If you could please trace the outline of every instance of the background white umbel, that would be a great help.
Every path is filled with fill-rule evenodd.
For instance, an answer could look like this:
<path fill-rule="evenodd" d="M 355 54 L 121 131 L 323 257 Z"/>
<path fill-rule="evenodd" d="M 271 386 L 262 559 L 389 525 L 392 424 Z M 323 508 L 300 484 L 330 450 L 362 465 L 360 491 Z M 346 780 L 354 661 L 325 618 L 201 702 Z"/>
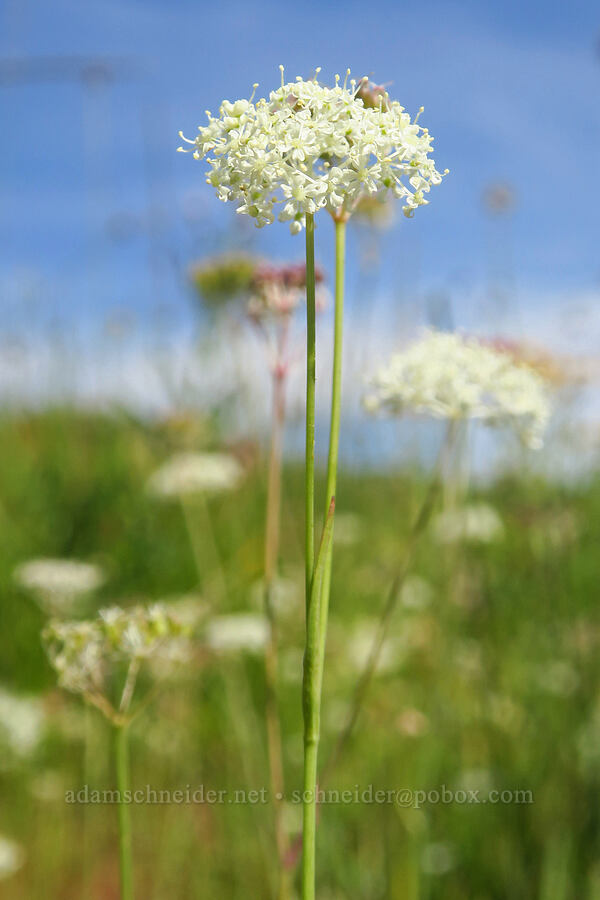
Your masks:
<path fill-rule="evenodd" d="M 97 589 L 104 583 L 105 577 L 101 568 L 97 565 L 76 560 L 44 558 L 30 560 L 15 569 L 15 578 L 20 585 L 33 593 L 36 599 L 45 612 L 54 615 L 70 614 L 75 611 L 84 597 Z"/>
<path fill-rule="evenodd" d="M 221 453 L 182 453 L 174 456 L 161 466 L 150 478 L 148 488 L 151 494 L 158 497 L 167 498 L 199 493 L 212 494 L 236 489 L 242 478 L 244 470 L 233 456 Z"/>
<path fill-rule="evenodd" d="M 527 447 L 539 450 L 550 413 L 547 387 L 542 376 L 524 363 L 517 363 L 509 354 L 475 338 L 445 332 L 427 331 L 420 339 L 392 357 L 388 364 L 379 370 L 372 380 L 372 390 L 364 402 L 368 410 L 374 412 L 381 410 L 397 414 L 410 413 L 457 421 L 475 419 L 492 426 L 510 426 Z"/>

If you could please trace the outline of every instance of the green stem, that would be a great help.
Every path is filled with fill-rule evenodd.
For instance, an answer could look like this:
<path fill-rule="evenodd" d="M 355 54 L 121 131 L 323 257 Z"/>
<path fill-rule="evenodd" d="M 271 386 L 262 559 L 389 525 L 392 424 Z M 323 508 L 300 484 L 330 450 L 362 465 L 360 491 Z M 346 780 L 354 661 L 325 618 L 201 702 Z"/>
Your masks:
<path fill-rule="evenodd" d="M 82 856 L 83 870 L 83 900 L 91 900 L 92 896 L 91 874 L 92 844 L 91 836 L 92 820 L 89 806 L 83 805 L 83 852 Z M 84 723 L 84 758 L 83 762 L 84 776 L 84 784 L 91 784 L 93 780 L 93 772 L 92 763 L 94 742 L 93 741 L 93 723 L 92 718 L 94 714 L 90 706 L 86 703 L 84 711 L 85 718 Z"/>
<path fill-rule="evenodd" d="M 320 602 L 325 562 L 331 541 L 334 511 L 334 502 L 332 500 L 324 528 L 314 572 L 307 619 L 303 685 L 304 742 L 303 821 L 302 888 L 302 900 L 314 900 L 315 894 L 316 824 L 317 796 L 317 765 L 320 730 L 320 688 L 322 681 L 322 668 L 323 662 L 320 652 Z"/>
<path fill-rule="evenodd" d="M 345 220 L 335 220 L 335 305 L 332 384 L 329 449 L 327 475 L 325 516 L 327 517 L 332 500 L 336 497 L 341 405 L 343 327 L 345 259 L 346 225 Z M 320 653 L 324 661 L 328 618 L 333 548 L 333 535 L 326 556 L 320 605 Z"/>
<path fill-rule="evenodd" d="M 115 725 L 114 732 L 114 744 L 117 786 L 119 794 L 118 808 L 121 900 L 133 900 L 132 860 L 130 807 L 126 801 L 126 793 L 130 791 L 127 725 Z"/>
<path fill-rule="evenodd" d="M 307 344 L 306 377 L 306 436 L 305 459 L 305 566 L 306 612 L 308 618 L 308 612 L 314 565 L 314 499 L 315 405 L 316 362 L 315 287 L 314 235 L 314 217 L 310 214 L 306 214 L 306 268 Z"/>
<path fill-rule="evenodd" d="M 304 746 L 304 788 L 302 900 L 315 900 L 317 780 L 318 751 L 320 735 L 320 713 L 331 572 L 333 529 L 337 475 L 341 401 L 342 348 L 345 248 L 345 221 L 335 221 L 336 264 L 334 346 L 329 452 L 327 474 L 327 499 L 322 541 L 307 609 L 307 641 L 305 657 L 304 690 L 304 713 L 305 723 Z"/>
<path fill-rule="evenodd" d="M 306 644 L 304 662 L 303 704 L 304 708 L 304 791 L 313 791 L 316 783 L 317 746 L 312 733 L 314 726 L 312 711 L 312 685 L 314 665 L 316 661 L 316 641 L 312 633 L 316 622 L 312 600 L 312 593 L 314 566 L 314 521 L 315 411 L 316 355 L 314 230 L 314 215 L 306 214 L 306 292 L 307 326 L 306 391 L 305 499 L 305 575 L 306 619 Z M 302 898 L 314 898 L 315 807 L 305 800 L 303 811 Z"/>

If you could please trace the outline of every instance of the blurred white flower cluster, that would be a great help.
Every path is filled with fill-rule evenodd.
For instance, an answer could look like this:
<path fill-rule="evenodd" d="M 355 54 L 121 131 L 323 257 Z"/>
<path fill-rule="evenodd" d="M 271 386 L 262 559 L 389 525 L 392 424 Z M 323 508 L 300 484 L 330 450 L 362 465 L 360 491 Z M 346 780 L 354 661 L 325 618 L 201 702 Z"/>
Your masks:
<path fill-rule="evenodd" d="M 163 498 L 169 498 L 193 494 L 215 494 L 235 489 L 243 478 L 243 468 L 234 456 L 222 453 L 181 453 L 174 456 L 162 465 L 150 478 L 148 488 L 152 495 Z"/>
<path fill-rule="evenodd" d="M 277 617 L 294 619 L 303 609 L 303 601 L 304 597 L 302 589 L 303 585 L 302 578 L 298 575 L 294 577 L 288 577 L 276 576 L 271 580 L 269 588 L 270 604 Z M 250 590 L 250 603 L 253 610 L 263 610 L 265 602 L 265 580 L 261 578 L 253 583 Z"/>
<path fill-rule="evenodd" d="M 347 663 L 349 667 L 358 673 L 362 673 L 370 659 L 376 637 L 379 631 L 379 621 L 374 618 L 363 618 L 354 625 L 347 639 L 346 647 Z M 381 673 L 389 672 L 397 667 L 402 658 L 403 650 L 401 643 L 397 638 L 388 635 L 385 639 L 377 658 L 376 665 L 376 672 Z"/>
<path fill-rule="evenodd" d="M 0 834 L 0 880 L 7 879 L 21 869 L 25 862 L 26 856 L 23 847 L 14 841 Z"/>
<path fill-rule="evenodd" d="M 58 674 L 59 684 L 67 690 L 87 695 L 104 695 L 107 679 L 115 666 L 122 664 L 139 663 L 150 658 L 162 657 L 171 660 L 178 658 L 187 634 L 185 626 L 162 606 L 156 604 L 148 608 L 137 606 L 126 610 L 116 607 L 101 610 L 95 620 L 79 622 L 51 621 L 43 631 L 43 639 L 51 664 Z"/>
<path fill-rule="evenodd" d="M 242 650 L 253 652 L 261 652 L 266 646 L 270 636 L 270 628 L 268 620 L 263 615 L 239 613 L 215 617 L 208 623 L 205 634 L 206 643 L 213 650 L 219 652 Z"/>
<path fill-rule="evenodd" d="M 433 532 L 437 541 L 444 544 L 449 544 L 463 541 L 469 543 L 491 543 L 503 537 L 504 529 L 502 521 L 497 511 L 487 503 L 473 503 L 460 507 L 447 509 L 438 515 L 433 524 Z"/>
<path fill-rule="evenodd" d="M 402 605 L 406 610 L 415 611 L 423 610 L 430 605 L 434 597 L 434 590 L 428 581 L 418 575 L 409 575 L 405 580 L 403 585 L 400 591 L 399 598 Z"/>
<path fill-rule="evenodd" d="M 45 714 L 41 701 L 37 698 L 17 695 L 0 687 L 0 745 L 1 751 L 0 770 L 6 761 L 7 757 L 6 751 L 20 759 L 28 756 L 34 751 L 42 736 L 45 723 Z"/>
<path fill-rule="evenodd" d="M 361 517 L 355 513 L 347 512 L 336 515 L 335 534 L 334 540 L 337 546 L 343 546 L 348 547 L 356 545 L 363 539 L 365 531 L 364 523 Z"/>
<path fill-rule="evenodd" d="M 543 434 L 550 415 L 548 392 L 543 378 L 526 364 L 517 364 L 510 355 L 474 338 L 444 332 L 428 331 L 411 346 L 393 356 L 388 365 L 380 370 L 372 381 L 373 393 L 367 397 L 365 403 L 369 411 L 385 410 L 394 413 L 412 412 L 451 420 L 478 419 L 489 425 L 513 427 L 526 446 L 535 449 L 541 447 Z"/>
<path fill-rule="evenodd" d="M 251 216 L 259 228 L 275 221 L 275 207 L 280 205 L 279 221 L 290 221 L 292 233 L 299 232 L 305 223 L 305 216 L 324 207 L 337 216 L 351 213 L 356 203 L 366 195 L 383 196 L 390 193 L 403 201 L 405 214 L 410 216 L 417 207 L 427 202 L 424 195 L 443 178 L 428 155 L 432 149 L 432 136 L 414 121 L 399 103 L 382 94 L 377 103 L 366 103 L 363 88 L 368 79 L 341 84 L 338 75 L 333 88 L 322 85 L 315 79 L 285 83 L 282 66 L 281 85 L 268 99 L 223 101 L 217 118 L 207 112 L 208 125 L 199 128 L 199 135 L 192 141 L 194 158 L 207 160 L 211 170 L 206 181 L 215 187 L 219 199 L 239 203 L 237 211 Z"/>
<path fill-rule="evenodd" d="M 33 593 L 44 611 L 53 615 L 69 614 L 75 610 L 85 596 L 100 587 L 104 581 L 104 574 L 97 565 L 74 560 L 41 558 L 31 560 L 18 567 L 15 571 L 15 579 L 20 585 Z"/>

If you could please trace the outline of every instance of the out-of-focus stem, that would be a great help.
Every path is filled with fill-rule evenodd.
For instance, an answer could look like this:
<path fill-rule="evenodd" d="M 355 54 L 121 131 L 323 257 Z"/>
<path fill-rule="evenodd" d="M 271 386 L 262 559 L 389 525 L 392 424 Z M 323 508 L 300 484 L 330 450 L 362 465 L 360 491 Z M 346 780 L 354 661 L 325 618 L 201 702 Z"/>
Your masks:
<path fill-rule="evenodd" d="M 285 367 L 283 359 L 277 359 L 273 375 L 273 411 L 268 473 L 265 540 L 264 585 L 265 610 L 270 624 L 270 636 L 265 652 L 266 720 L 271 799 L 274 811 L 274 825 L 278 856 L 278 900 L 288 900 L 290 874 L 286 867 L 289 845 L 283 819 L 283 800 L 285 792 L 281 730 L 278 700 L 277 622 L 273 602 L 273 583 L 276 575 L 280 538 L 282 447 L 285 416 Z"/>
<path fill-rule="evenodd" d="M 200 493 L 192 499 L 184 494 L 180 495 L 180 501 L 187 531 L 199 576 L 202 580 L 205 576 L 206 560 L 200 548 L 208 546 L 218 583 L 219 599 L 224 602 L 228 595 L 228 588 L 225 568 L 218 549 L 213 522 L 211 518 L 208 501 L 204 493 Z M 196 518 L 198 516 L 202 519 L 200 532 Z"/>
<path fill-rule="evenodd" d="M 268 469 L 264 575 L 266 584 L 270 587 L 276 574 L 277 562 L 279 551 L 280 518 L 281 504 L 281 480 L 283 431 L 285 412 L 285 377 L 283 372 L 278 369 L 273 374 L 273 407 L 271 440 Z"/>
<path fill-rule="evenodd" d="M 127 724 L 119 724 L 114 726 L 114 745 L 117 788 L 119 794 L 118 809 L 119 839 L 120 873 L 120 884 L 121 900 L 133 900 L 132 854 L 131 843 L 131 830 L 130 807 L 126 801 L 126 795 L 130 790 L 128 742 Z"/>

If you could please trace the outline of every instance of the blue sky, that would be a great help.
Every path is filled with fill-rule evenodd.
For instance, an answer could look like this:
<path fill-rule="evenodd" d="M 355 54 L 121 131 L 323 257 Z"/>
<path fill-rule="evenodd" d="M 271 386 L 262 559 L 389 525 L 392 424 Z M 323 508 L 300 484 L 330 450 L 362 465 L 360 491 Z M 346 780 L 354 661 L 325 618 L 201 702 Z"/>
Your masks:
<path fill-rule="evenodd" d="M 321 65 L 325 79 L 350 66 L 355 75 L 371 74 L 411 111 L 425 105 L 422 121 L 434 135 L 437 166 L 452 170 L 442 186 L 433 190 L 430 205 L 386 234 L 377 290 L 387 303 L 439 295 L 450 298 L 453 323 L 466 325 L 489 314 L 486 296 L 494 277 L 509 285 L 515 303 L 526 310 L 586 301 L 598 294 L 600 214 L 600 11 L 592 0 L 562 5 L 537 2 L 378 3 L 369 7 L 365 2 L 284 4 L 270 1 L 218 3 L 98 0 L 56 0 L 51 4 L 21 0 L 4 0 L 0 30 L 4 66 L 0 96 L 5 135 L 0 152 L 0 288 L 5 330 L 57 321 L 93 327 L 112 311 L 127 310 L 144 322 L 164 315 L 185 323 L 190 307 L 183 274 L 189 260 L 227 241 L 252 241 L 257 252 L 295 259 L 302 257 L 302 239 L 290 237 L 284 225 L 251 232 L 204 185 L 202 164 L 175 152 L 178 128 L 192 137 L 207 108 L 216 109 L 222 97 L 248 96 L 255 80 L 266 93 L 277 81 L 280 62 L 291 78 Z M 55 58 L 109 58 L 114 80 L 54 77 L 40 82 L 34 60 Z M 487 184 L 510 182 L 518 200 L 513 214 L 503 222 L 486 218 L 481 199 Z M 366 286 L 356 276 L 357 236 L 351 238 L 350 283 L 356 307 Z M 331 227 L 322 219 L 317 253 L 326 261 L 331 247 Z M 28 60 L 26 71 L 6 69 L 6 60 Z"/>

